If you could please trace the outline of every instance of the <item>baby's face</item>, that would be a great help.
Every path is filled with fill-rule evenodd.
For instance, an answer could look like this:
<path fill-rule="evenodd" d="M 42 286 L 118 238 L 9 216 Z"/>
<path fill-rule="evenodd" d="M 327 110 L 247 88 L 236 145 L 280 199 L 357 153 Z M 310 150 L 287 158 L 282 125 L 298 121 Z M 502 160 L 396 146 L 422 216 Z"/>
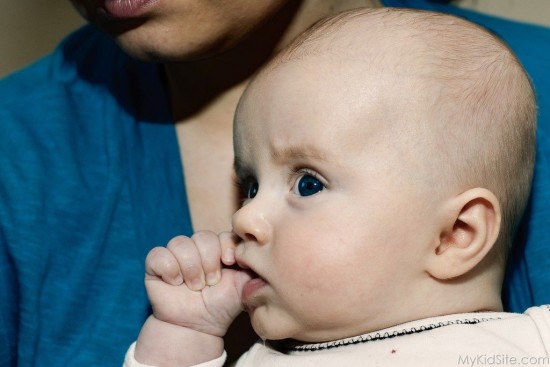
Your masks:
<path fill-rule="evenodd" d="M 243 240 L 236 252 L 239 263 L 257 273 L 260 278 L 244 289 L 243 300 L 256 331 L 264 339 L 293 338 L 304 341 L 324 341 L 356 335 L 390 325 L 396 320 L 400 321 L 406 311 L 406 294 L 413 289 L 415 280 L 424 276 L 420 249 L 432 245 L 439 235 L 430 224 L 436 220 L 431 202 L 432 188 L 422 183 L 410 184 L 422 173 L 410 162 L 415 162 L 414 154 L 397 134 L 408 132 L 395 130 L 404 118 L 417 118 L 423 111 L 407 106 L 412 102 L 402 80 L 394 87 L 395 77 L 374 73 L 358 77 L 350 64 L 341 69 L 327 62 L 291 62 L 256 80 L 246 94 L 236 117 L 235 136 L 236 171 L 244 194 L 248 197 L 233 219 L 234 230 Z"/>

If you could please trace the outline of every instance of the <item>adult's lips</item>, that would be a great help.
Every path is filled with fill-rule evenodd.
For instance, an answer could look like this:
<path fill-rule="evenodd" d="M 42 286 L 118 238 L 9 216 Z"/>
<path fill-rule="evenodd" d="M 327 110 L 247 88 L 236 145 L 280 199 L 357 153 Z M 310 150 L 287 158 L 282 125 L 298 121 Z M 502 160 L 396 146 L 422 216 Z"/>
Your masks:
<path fill-rule="evenodd" d="M 106 14 L 108 16 L 112 18 L 123 18 L 121 19 L 135 18 L 139 17 L 145 14 L 153 6 L 161 0 L 104 0 L 101 8 Z"/>

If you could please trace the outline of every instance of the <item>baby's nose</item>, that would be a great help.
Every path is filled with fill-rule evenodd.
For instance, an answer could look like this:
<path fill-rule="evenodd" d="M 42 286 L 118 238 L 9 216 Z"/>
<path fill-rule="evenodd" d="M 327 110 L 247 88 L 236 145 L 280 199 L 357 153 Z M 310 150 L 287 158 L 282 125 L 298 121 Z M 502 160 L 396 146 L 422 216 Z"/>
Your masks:
<path fill-rule="evenodd" d="M 232 220 L 233 230 L 240 238 L 246 241 L 252 241 L 261 244 L 265 244 L 269 239 L 271 235 L 271 226 L 267 217 L 266 213 L 262 211 L 260 207 L 256 202 L 253 201 L 247 204 L 246 204 L 235 213 Z"/>

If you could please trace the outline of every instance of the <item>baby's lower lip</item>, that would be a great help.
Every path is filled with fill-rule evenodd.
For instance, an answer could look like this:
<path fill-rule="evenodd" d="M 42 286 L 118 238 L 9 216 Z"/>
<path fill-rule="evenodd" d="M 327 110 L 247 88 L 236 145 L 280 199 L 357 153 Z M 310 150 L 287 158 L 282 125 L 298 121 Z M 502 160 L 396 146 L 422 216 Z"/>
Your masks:
<path fill-rule="evenodd" d="M 151 6 L 160 0 L 104 0 L 103 8 L 107 14 L 109 16 L 113 18 L 135 18 L 140 16 L 144 14 Z"/>
<path fill-rule="evenodd" d="M 242 299 L 242 303 L 246 305 L 251 298 L 257 292 L 262 288 L 267 285 L 266 281 L 259 277 L 256 277 L 247 282 L 243 287 L 241 299 Z"/>

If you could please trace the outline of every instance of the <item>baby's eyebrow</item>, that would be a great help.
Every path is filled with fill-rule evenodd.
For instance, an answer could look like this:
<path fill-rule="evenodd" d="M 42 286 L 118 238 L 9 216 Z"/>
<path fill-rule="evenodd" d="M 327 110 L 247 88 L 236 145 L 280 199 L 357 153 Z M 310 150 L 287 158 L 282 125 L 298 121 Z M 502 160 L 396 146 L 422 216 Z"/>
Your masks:
<path fill-rule="evenodd" d="M 328 155 L 325 151 L 321 151 L 318 147 L 310 145 L 298 145 L 294 146 L 288 146 L 270 149 L 271 151 L 271 159 L 277 164 L 283 164 L 294 161 L 316 161 L 327 162 L 330 160 Z M 247 161 L 246 157 L 242 157 L 238 154 L 236 154 L 233 163 L 233 167 L 236 175 L 240 178 L 252 175 L 253 171 L 249 161 Z"/>
<path fill-rule="evenodd" d="M 289 146 L 271 150 L 271 157 L 275 162 L 280 163 L 295 160 L 308 160 L 327 161 L 328 159 L 326 152 L 320 150 L 318 147 L 309 145 L 302 145 L 298 146 Z"/>

